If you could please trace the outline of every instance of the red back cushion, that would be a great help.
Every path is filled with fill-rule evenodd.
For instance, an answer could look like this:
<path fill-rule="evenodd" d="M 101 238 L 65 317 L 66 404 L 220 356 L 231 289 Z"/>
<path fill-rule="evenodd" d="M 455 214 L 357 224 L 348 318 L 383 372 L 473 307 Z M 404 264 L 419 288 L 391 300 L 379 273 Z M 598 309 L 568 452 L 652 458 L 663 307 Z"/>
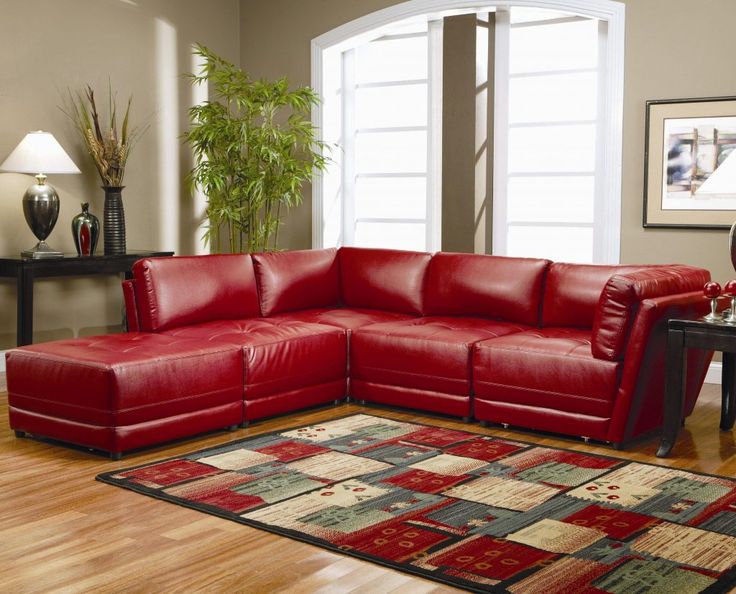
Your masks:
<path fill-rule="evenodd" d="M 542 259 L 520 258 L 468 254 L 438 253 L 432 257 L 429 267 L 425 306 L 425 314 L 433 315 L 483 316 L 532 325 L 538 325 L 544 277 L 550 262 Z"/>
<path fill-rule="evenodd" d="M 302 309 L 337 306 L 340 299 L 339 274 L 336 248 L 292 251 L 252 254 L 259 289 L 261 313 L 265 316 Z"/>
<path fill-rule="evenodd" d="M 622 359 L 631 325 L 638 310 L 639 304 L 642 300 L 699 291 L 710 278 L 709 270 L 681 265 L 647 267 L 634 272 L 615 274 L 607 282 L 601 294 L 594 321 L 591 346 L 593 355 L 597 358 L 612 360 Z"/>
<path fill-rule="evenodd" d="M 423 311 L 423 296 L 425 277 L 431 255 L 427 253 L 394 250 L 342 247 L 339 251 L 339 257 L 342 295 L 344 305 L 421 315 Z"/>
<path fill-rule="evenodd" d="M 149 258 L 137 261 L 132 269 L 135 280 L 136 299 L 138 304 L 141 331 L 161 331 L 170 328 L 215 320 L 248 318 L 260 316 L 256 282 L 251 257 L 245 254 L 227 254 L 184 257 Z"/>
<path fill-rule="evenodd" d="M 542 322 L 542 326 L 562 326 L 586 328 L 592 328 L 597 305 L 603 289 L 612 274 L 629 272 L 641 269 L 641 266 L 589 265 L 565 263 L 552 263 L 548 272 L 544 295 Z"/>

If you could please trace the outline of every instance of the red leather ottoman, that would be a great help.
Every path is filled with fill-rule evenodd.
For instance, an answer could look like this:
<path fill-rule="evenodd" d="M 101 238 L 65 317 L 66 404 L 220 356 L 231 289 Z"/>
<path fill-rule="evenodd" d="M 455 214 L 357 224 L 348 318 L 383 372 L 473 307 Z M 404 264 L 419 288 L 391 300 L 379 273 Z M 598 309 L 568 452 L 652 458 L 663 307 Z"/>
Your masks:
<path fill-rule="evenodd" d="M 471 349 L 475 342 L 526 330 L 528 326 L 477 318 L 431 316 L 406 321 L 372 325 L 354 330 L 351 336 L 350 359 L 350 394 L 354 399 L 418 409 L 469 418 L 471 414 Z"/>
<path fill-rule="evenodd" d="M 344 399 L 346 395 L 347 342 L 345 329 L 290 320 L 252 318 L 241 320 L 224 320 L 166 330 L 163 335 L 191 339 L 198 343 L 225 344 L 237 347 L 242 352 L 243 366 L 241 389 L 245 422 Z"/>
<path fill-rule="evenodd" d="M 591 331 L 568 328 L 543 328 L 476 344 L 473 356 L 473 373 L 475 416 L 480 420 L 605 440 L 614 402 L 618 391 L 621 362 L 593 358 L 591 350 Z"/>
<path fill-rule="evenodd" d="M 226 344 L 208 343 L 149 333 L 126 333 L 43 343 L 11 350 L 6 355 L 10 426 L 20 436 L 31 433 L 109 452 L 115 460 L 124 451 L 224 427 L 237 426 L 242 420 L 242 358 L 240 350 Z"/>

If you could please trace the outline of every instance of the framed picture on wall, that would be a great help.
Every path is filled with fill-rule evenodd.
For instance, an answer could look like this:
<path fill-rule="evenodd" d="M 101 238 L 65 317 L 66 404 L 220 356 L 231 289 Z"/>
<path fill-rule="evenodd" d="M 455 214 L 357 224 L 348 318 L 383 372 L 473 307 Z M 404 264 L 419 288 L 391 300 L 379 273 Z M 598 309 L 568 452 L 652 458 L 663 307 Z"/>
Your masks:
<path fill-rule="evenodd" d="M 729 229 L 736 219 L 736 97 L 715 97 L 713 98 L 661 100 L 646 101 L 646 114 L 644 200 L 643 226 L 650 227 L 712 229 Z"/>

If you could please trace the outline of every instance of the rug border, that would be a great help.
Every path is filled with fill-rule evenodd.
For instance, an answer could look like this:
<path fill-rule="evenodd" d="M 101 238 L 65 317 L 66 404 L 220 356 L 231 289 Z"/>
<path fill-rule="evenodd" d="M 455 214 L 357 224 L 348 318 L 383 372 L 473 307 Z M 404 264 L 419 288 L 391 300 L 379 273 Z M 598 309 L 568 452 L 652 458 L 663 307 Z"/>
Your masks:
<path fill-rule="evenodd" d="M 462 590 L 480 593 L 499 593 L 507 594 L 509 591 L 496 585 L 485 586 L 474 586 L 471 581 L 466 585 L 455 582 L 426 570 L 408 565 L 404 567 L 369 555 L 360 551 L 344 550 L 330 543 L 307 534 L 245 518 L 233 512 L 229 512 L 206 504 L 196 503 L 134 483 L 124 483 L 110 476 L 147 466 L 184 458 L 251 439 L 285 432 L 360 415 L 435 428 L 449 429 L 419 421 L 408 421 L 362 412 L 355 412 L 318 422 L 313 422 L 292 427 L 268 431 L 186 453 L 119 469 L 106 471 L 95 476 L 96 481 L 121 488 L 183 507 L 218 517 L 260 530 L 330 551 L 342 555 L 355 558 L 390 569 Z M 462 429 L 450 429 L 457 431 L 463 431 L 479 436 L 520 443 L 527 446 L 548 448 L 580 454 L 586 454 L 625 463 L 633 463 L 691 473 L 697 475 L 730 480 L 736 480 L 731 477 L 650 463 L 613 456 L 539 444 L 513 438 L 503 437 Z M 716 582 L 702 592 L 728 592 L 728 583 L 721 585 Z M 728 578 L 729 573 L 736 575 L 736 568 L 733 568 L 720 579 Z"/>

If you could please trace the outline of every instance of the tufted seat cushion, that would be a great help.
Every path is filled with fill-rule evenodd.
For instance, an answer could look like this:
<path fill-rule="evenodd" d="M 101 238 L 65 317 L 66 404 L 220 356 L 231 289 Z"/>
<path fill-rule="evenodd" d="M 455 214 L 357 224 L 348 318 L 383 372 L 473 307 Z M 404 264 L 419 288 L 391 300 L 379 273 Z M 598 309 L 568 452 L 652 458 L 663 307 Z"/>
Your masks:
<path fill-rule="evenodd" d="M 476 417 L 481 420 L 518 425 L 544 430 L 567 433 L 565 423 L 574 419 L 577 426 L 583 426 L 586 436 L 604 439 L 619 384 L 621 362 L 596 359 L 591 353 L 591 330 L 550 327 L 516 334 L 476 344 L 473 356 L 473 369 Z"/>
<path fill-rule="evenodd" d="M 269 321 L 290 320 L 329 325 L 345 329 L 350 331 L 358 328 L 373 324 L 409 320 L 417 317 L 412 315 L 372 309 L 358 308 L 318 308 L 286 313 L 271 317 Z"/>
<path fill-rule="evenodd" d="M 162 333 L 167 336 L 205 341 L 209 344 L 229 345 L 241 350 L 243 361 L 243 379 L 244 417 L 246 421 L 282 413 L 291 410 L 330 402 L 344 398 L 346 391 L 347 345 L 345 330 L 335 327 L 286 319 L 263 319 L 225 320 L 172 329 Z M 294 402 L 300 402 L 296 408 Z"/>
<path fill-rule="evenodd" d="M 526 330 L 529 326 L 477 318 L 429 316 L 405 321 L 372 325 L 354 331 L 351 336 L 350 364 L 351 374 L 351 395 L 359 399 L 430 410 L 462 416 L 470 416 L 470 380 L 471 348 L 476 342 Z M 433 394 L 438 402 L 432 402 Z"/>
<path fill-rule="evenodd" d="M 7 363 L 10 418 L 14 428 L 116 453 L 160 441 L 240 423 L 242 419 L 242 358 L 238 350 L 229 345 L 148 333 L 128 333 L 58 341 L 29 346 L 7 352 Z"/>

